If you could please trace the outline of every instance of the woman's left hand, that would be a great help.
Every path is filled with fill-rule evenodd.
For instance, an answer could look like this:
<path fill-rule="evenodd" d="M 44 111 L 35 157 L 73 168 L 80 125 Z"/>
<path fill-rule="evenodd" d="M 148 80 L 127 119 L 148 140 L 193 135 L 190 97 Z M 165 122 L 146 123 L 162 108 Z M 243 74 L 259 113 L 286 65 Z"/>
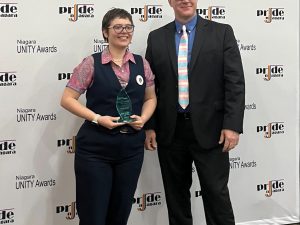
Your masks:
<path fill-rule="evenodd" d="M 130 117 L 136 121 L 134 121 L 129 123 L 129 125 L 135 129 L 136 130 L 140 130 L 142 129 L 144 125 L 144 121 L 143 118 L 137 115 L 133 115 Z"/>

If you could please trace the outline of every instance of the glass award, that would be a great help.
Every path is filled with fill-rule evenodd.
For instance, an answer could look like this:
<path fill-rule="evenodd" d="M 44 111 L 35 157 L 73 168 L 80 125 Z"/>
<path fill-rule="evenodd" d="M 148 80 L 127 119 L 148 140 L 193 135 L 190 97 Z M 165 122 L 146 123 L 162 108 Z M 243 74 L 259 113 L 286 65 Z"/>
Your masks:
<path fill-rule="evenodd" d="M 124 88 L 118 93 L 116 101 L 116 108 L 119 114 L 120 118 L 117 122 L 120 122 L 129 123 L 134 121 L 134 119 L 129 117 L 133 114 L 132 109 L 132 104 L 130 98 Z"/>

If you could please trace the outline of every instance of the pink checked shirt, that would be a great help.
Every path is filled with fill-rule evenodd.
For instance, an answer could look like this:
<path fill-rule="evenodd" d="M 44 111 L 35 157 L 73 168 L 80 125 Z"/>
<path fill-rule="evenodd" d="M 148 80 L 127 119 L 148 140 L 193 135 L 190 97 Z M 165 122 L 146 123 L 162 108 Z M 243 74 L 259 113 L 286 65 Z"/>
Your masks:
<path fill-rule="evenodd" d="M 76 91 L 82 94 L 87 90 L 87 88 L 91 86 L 93 82 L 94 70 L 94 58 L 91 56 L 87 56 L 73 71 L 73 73 L 68 83 L 67 82 L 67 87 L 71 88 Z M 129 78 L 130 73 L 129 66 L 129 61 L 136 63 L 133 54 L 127 50 L 124 56 L 122 65 L 121 67 L 116 64 L 112 61 L 112 57 L 108 49 L 109 48 L 105 48 L 102 53 L 101 57 L 102 61 L 102 64 L 110 63 L 114 72 L 119 80 L 121 85 L 124 87 L 127 85 Z M 146 59 L 143 58 L 144 70 L 146 81 L 146 87 L 150 87 L 150 86 L 154 85 L 154 76 L 152 72 L 149 64 Z"/>

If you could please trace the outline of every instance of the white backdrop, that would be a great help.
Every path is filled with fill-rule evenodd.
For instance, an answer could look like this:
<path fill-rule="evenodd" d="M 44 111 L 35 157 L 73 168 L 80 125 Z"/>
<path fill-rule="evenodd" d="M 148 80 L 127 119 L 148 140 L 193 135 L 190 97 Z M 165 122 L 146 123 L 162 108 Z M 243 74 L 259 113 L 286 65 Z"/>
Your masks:
<path fill-rule="evenodd" d="M 62 109 L 59 105 L 61 94 L 75 66 L 79 64 L 84 57 L 101 50 L 105 46 L 101 32 L 101 23 L 104 12 L 113 7 L 124 8 L 132 14 L 136 28 L 133 41 L 130 47 L 133 52 L 144 55 L 148 32 L 173 20 L 173 12 L 166 0 L 129 0 L 125 1 L 65 0 L 38 1 L 32 0 L 0 0 L 0 91 L 1 101 L 0 111 L 0 224 L 31 225 L 60 225 L 79 224 L 75 208 L 75 191 L 73 165 L 75 141 L 74 137 L 83 121 Z M 237 149 L 231 152 L 230 160 L 231 166 L 230 189 L 237 225 L 287 224 L 299 221 L 299 0 L 255 0 L 251 1 L 231 0 L 198 0 L 198 13 L 203 17 L 222 23 L 230 23 L 234 29 L 243 60 L 246 83 L 246 97 L 244 133 Z M 167 212 L 159 165 L 156 152 L 146 152 L 145 159 L 129 222 L 129 225 L 167 225 Z M 191 190 L 195 225 L 205 224 L 200 187 L 195 175 L 195 180 Z"/>

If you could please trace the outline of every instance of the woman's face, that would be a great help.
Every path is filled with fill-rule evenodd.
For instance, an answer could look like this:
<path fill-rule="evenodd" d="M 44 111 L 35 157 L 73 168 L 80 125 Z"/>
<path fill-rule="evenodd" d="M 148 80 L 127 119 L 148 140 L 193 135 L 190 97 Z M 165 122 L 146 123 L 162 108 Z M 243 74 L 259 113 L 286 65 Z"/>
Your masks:
<path fill-rule="evenodd" d="M 119 18 L 115 18 L 115 19 L 111 21 L 110 25 L 106 31 L 104 31 L 105 38 L 106 37 L 107 37 L 109 45 L 118 48 L 127 48 L 128 46 L 131 42 L 134 28 L 129 19 Z"/>

